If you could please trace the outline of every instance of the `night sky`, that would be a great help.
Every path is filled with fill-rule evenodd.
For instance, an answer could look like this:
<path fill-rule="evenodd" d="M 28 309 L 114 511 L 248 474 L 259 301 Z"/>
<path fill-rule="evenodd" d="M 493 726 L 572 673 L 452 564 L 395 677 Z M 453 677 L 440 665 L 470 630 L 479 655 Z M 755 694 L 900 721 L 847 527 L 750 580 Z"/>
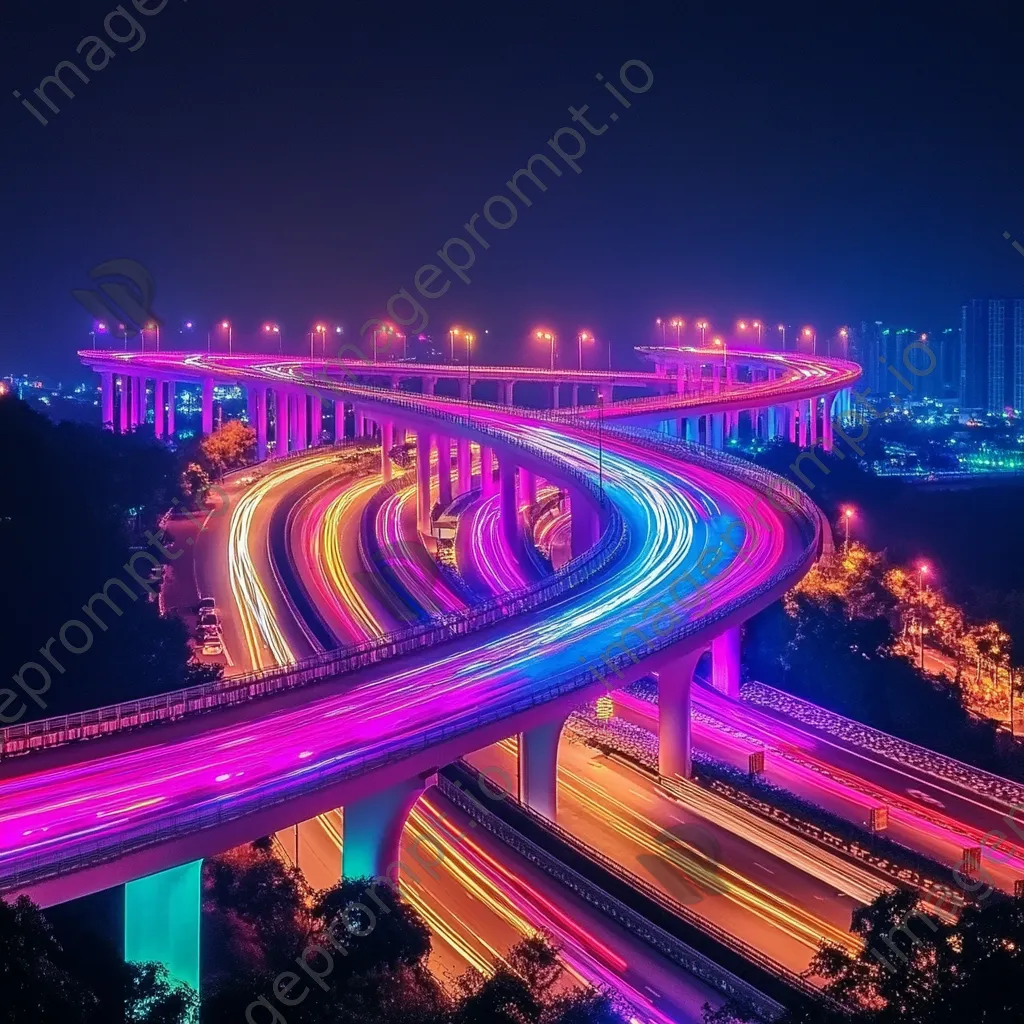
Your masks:
<path fill-rule="evenodd" d="M 543 362 L 547 355 L 525 336 L 539 322 L 565 335 L 564 360 L 574 362 L 572 332 L 583 326 L 612 341 L 622 363 L 632 345 L 652 341 L 655 315 L 705 316 L 725 331 L 742 315 L 833 330 L 840 323 L 879 319 L 931 329 L 955 325 L 960 302 L 974 296 L 1024 293 L 1024 258 L 1003 237 L 1004 230 L 1024 242 L 1024 96 L 1011 5 L 905 11 L 895 4 L 806 7 L 650 4 L 418 4 L 173 0 L 149 18 L 126 6 L 147 33 L 144 45 L 123 18 L 103 33 L 112 0 L 7 5 L 2 36 L 4 175 L 0 372 L 70 373 L 91 321 L 70 291 L 89 286 L 89 268 L 114 257 L 134 258 L 151 270 L 166 348 L 186 317 L 195 320 L 203 349 L 207 326 L 227 316 L 241 348 L 260 341 L 263 321 L 279 322 L 294 352 L 315 320 L 344 324 L 349 336 L 384 307 L 451 236 L 470 237 L 462 225 L 535 153 L 583 106 L 603 134 L 587 137 L 578 175 L 563 162 L 543 195 L 524 183 L 534 201 L 506 231 L 479 224 L 491 248 L 476 247 L 476 264 L 440 298 L 423 302 L 438 336 L 454 322 L 489 331 L 475 359 Z M 74 100 L 51 88 L 58 115 L 32 95 L 60 60 L 86 61 L 75 48 L 88 35 L 105 36 L 115 56 L 85 84 L 66 71 Z M 654 85 L 641 95 L 625 92 L 618 69 L 630 59 L 650 66 Z M 11 95 L 15 89 L 50 117 L 45 127 Z M 628 110 L 595 78 L 600 73 L 632 103 Z"/>

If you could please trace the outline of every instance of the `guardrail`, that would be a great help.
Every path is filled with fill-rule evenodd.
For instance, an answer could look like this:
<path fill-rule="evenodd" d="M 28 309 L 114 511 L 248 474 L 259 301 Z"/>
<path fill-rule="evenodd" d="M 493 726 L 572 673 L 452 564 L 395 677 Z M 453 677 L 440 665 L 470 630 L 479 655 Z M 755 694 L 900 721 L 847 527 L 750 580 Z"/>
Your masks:
<path fill-rule="evenodd" d="M 613 507 L 609 524 L 597 546 L 560 569 L 547 581 L 481 602 L 483 612 L 438 617 L 438 622 L 410 627 L 376 640 L 305 660 L 301 664 L 244 677 L 227 687 L 211 684 L 82 713 L 5 728 L 1 752 L 11 755 L 135 729 L 246 702 L 369 666 L 499 621 L 522 610 L 532 594 L 554 594 L 556 586 L 575 587 L 617 559 L 628 541 L 627 527 Z M 368 749 L 362 757 L 357 749 L 346 761 L 312 769 L 291 786 L 255 791 L 148 823 L 138 822 L 129 838 L 100 838 L 76 844 L 72 852 L 22 858 L 0 876 L 0 893 L 20 889 L 100 862 L 115 859 L 191 832 L 217 827 L 293 800 L 295 790 L 312 794 L 454 739 L 465 737 L 483 727 L 576 693 L 611 671 L 625 669 L 636 660 L 631 650 L 580 668 L 519 699 L 468 712 L 455 719 Z M 646 654 L 654 654 L 703 631 L 720 618 L 787 581 L 805 561 L 816 538 L 814 517 L 809 519 L 811 536 L 803 551 L 752 590 L 703 615 L 688 620 L 668 634 L 651 638 Z M 799 490 L 780 478 L 718 452 L 711 453 L 683 443 L 667 443 L 652 433 L 651 448 L 683 448 L 692 460 L 727 465 L 746 474 L 754 484 L 787 492 Z M 617 516 L 622 532 L 612 529 Z"/>
<path fill-rule="evenodd" d="M 294 664 L 234 677 L 224 682 L 211 683 L 86 711 L 5 727 L 0 732 L 0 759 L 149 726 L 244 703 L 354 671 L 402 655 L 436 645 L 538 607 L 583 584 L 612 563 L 626 548 L 628 529 L 618 510 L 612 507 L 605 530 L 597 544 L 548 577 L 519 589 L 490 597 L 461 612 L 447 613 L 364 642 L 308 658 Z"/>

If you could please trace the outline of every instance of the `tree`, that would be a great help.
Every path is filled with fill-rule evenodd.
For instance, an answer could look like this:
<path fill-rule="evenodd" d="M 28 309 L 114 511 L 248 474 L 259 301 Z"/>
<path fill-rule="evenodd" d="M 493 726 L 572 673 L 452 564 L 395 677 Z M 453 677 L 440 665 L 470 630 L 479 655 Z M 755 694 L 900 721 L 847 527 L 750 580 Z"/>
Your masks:
<path fill-rule="evenodd" d="M 216 431 L 203 440 L 200 446 L 201 453 L 212 470 L 220 476 L 230 469 L 241 467 L 251 461 L 256 442 L 256 434 L 254 429 L 245 425 L 240 420 L 229 420 Z"/>
<path fill-rule="evenodd" d="M 198 462 L 190 461 L 186 465 L 181 474 L 181 487 L 184 494 L 196 506 L 200 506 L 204 503 L 210 487 L 211 481 L 206 471 Z"/>

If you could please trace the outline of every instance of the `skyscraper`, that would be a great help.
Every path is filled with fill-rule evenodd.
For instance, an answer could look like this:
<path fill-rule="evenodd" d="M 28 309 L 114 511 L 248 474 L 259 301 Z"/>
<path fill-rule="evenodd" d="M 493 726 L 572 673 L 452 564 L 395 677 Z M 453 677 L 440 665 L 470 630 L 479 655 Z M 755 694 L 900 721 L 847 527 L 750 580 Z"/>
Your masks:
<path fill-rule="evenodd" d="M 966 412 L 997 415 L 1002 415 L 1009 409 L 1019 414 L 1024 411 L 1024 299 L 982 299 L 969 301 L 961 309 L 960 407 Z"/>

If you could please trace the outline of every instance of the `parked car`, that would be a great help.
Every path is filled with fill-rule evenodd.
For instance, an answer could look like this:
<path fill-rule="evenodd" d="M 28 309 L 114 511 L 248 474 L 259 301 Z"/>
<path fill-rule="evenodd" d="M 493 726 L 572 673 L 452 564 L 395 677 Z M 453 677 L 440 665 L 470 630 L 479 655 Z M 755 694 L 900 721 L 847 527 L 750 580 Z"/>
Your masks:
<path fill-rule="evenodd" d="M 223 653 L 223 644 L 221 636 L 217 633 L 203 640 L 201 648 L 201 654 L 208 656 L 219 655 Z"/>
<path fill-rule="evenodd" d="M 207 612 L 216 614 L 217 610 L 214 598 L 210 596 L 201 596 L 198 603 L 197 611 L 200 616 Z"/>

